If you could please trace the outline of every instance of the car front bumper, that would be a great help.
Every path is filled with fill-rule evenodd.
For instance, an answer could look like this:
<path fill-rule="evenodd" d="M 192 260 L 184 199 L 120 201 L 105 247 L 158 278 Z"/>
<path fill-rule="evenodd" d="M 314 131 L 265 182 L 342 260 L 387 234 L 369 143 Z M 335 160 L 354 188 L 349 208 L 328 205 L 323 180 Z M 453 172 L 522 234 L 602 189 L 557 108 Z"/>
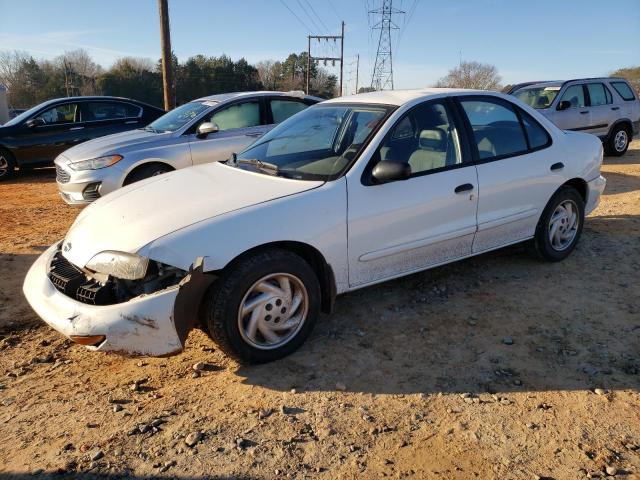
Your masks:
<path fill-rule="evenodd" d="M 64 201 L 69 204 L 81 206 L 90 204 L 98 198 L 120 187 L 122 179 L 124 178 L 124 172 L 117 164 L 110 167 L 94 170 L 87 170 L 77 171 L 70 168 L 68 160 L 62 155 L 55 159 L 56 173 L 56 181 L 59 192 Z"/>
<path fill-rule="evenodd" d="M 605 190 L 606 184 L 606 179 L 601 175 L 596 178 L 592 180 L 587 183 L 588 189 L 587 198 L 587 202 L 585 206 L 585 216 L 589 214 L 596 209 L 600 201 L 601 196 Z"/>
<path fill-rule="evenodd" d="M 163 356 L 181 352 L 184 346 L 174 324 L 174 305 L 180 290 L 179 285 L 151 294 L 138 296 L 126 302 L 110 305 L 98 306 L 81 303 L 65 295 L 56 289 L 48 277 L 49 265 L 59 245 L 55 243 L 39 257 L 28 272 L 23 285 L 23 291 L 30 305 L 41 318 L 54 329 L 70 338 L 74 336 L 104 336 L 105 340 L 97 345 L 86 347 L 92 350 L 103 351 L 115 351 L 142 355 Z"/>

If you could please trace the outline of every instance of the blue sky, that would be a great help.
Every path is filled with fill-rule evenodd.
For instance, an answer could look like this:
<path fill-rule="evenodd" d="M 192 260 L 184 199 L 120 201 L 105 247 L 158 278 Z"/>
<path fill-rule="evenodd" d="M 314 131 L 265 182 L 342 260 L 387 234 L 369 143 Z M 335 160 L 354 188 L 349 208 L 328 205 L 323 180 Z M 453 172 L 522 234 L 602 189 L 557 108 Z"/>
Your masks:
<path fill-rule="evenodd" d="M 640 65 L 640 0 L 618 0 L 611 2 L 596 0 L 394 0 L 394 6 L 407 12 L 394 20 L 401 29 L 394 34 L 394 68 L 396 89 L 431 85 L 462 59 L 492 63 L 498 67 L 505 83 L 532 80 L 605 75 L 619 67 Z M 381 0 L 238 0 L 229 1 L 169 0 L 173 49 L 181 61 L 194 54 L 216 55 L 226 54 L 235 59 L 243 57 L 252 62 L 268 59 L 283 59 L 289 52 L 306 50 L 308 34 L 339 34 L 340 20 L 346 21 L 345 60 L 345 79 L 350 81 L 346 88 L 353 89 L 355 81 L 355 54 L 360 53 L 360 85 L 370 84 L 378 33 L 372 34 L 366 10 L 380 4 Z M 0 0 L 0 49 L 24 50 L 39 58 L 52 58 L 68 50 L 84 48 L 104 67 L 122 56 L 160 58 L 157 0 L 46 0 Z M 325 46 L 312 53 L 332 55 L 338 52 Z"/>

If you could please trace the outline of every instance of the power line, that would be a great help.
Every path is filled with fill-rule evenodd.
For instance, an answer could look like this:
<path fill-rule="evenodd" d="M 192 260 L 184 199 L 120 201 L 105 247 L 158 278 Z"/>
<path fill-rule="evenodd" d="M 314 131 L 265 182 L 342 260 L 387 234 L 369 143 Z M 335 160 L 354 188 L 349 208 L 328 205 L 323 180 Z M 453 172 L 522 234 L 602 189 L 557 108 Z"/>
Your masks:
<path fill-rule="evenodd" d="M 314 26 L 314 30 L 317 32 L 321 30 L 318 26 L 318 25 L 308 11 L 301 2 L 301 0 L 296 0 L 298 4 L 304 13 Z"/>
<path fill-rule="evenodd" d="M 328 33 L 329 33 L 329 29 L 326 25 L 313 7 L 309 0 L 304 0 L 318 19 L 324 28 L 324 30 Z"/>
<path fill-rule="evenodd" d="M 307 32 L 311 32 L 311 30 L 298 16 L 285 2 L 284 0 L 280 0 L 280 1 L 285 8 L 294 16 Z"/>

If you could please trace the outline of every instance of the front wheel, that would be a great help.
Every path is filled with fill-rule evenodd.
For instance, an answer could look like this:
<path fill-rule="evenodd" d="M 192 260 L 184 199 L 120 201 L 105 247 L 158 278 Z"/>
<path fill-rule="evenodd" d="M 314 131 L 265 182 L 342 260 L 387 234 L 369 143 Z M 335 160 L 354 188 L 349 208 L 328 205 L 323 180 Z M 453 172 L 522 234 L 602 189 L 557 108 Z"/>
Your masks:
<path fill-rule="evenodd" d="M 163 174 L 169 172 L 173 170 L 170 166 L 164 164 L 158 163 L 152 163 L 150 164 L 141 166 L 136 169 L 128 175 L 123 183 L 123 187 L 124 186 L 140 181 L 144 179 Z"/>
<path fill-rule="evenodd" d="M 282 250 L 269 250 L 254 254 L 236 263 L 215 282 L 208 293 L 203 308 L 204 320 L 210 336 L 226 354 L 246 363 L 265 363 L 281 358 L 293 352 L 304 342 L 311 332 L 320 310 L 320 288 L 317 276 L 306 261 L 294 253 Z"/>
<path fill-rule="evenodd" d="M 578 192 L 570 186 L 563 186 L 552 196 L 544 210 L 538 223 L 532 245 L 533 253 L 540 258 L 553 262 L 565 259 L 575 247 L 581 234 L 584 222 L 584 201 Z"/>
<path fill-rule="evenodd" d="M 616 156 L 622 156 L 627 150 L 629 146 L 630 138 L 629 132 L 625 126 L 619 125 L 612 131 L 607 141 L 605 146 L 607 155 Z"/>
<path fill-rule="evenodd" d="M 11 177 L 14 175 L 16 166 L 14 158 L 12 154 L 7 150 L 0 148 L 0 181 Z"/>

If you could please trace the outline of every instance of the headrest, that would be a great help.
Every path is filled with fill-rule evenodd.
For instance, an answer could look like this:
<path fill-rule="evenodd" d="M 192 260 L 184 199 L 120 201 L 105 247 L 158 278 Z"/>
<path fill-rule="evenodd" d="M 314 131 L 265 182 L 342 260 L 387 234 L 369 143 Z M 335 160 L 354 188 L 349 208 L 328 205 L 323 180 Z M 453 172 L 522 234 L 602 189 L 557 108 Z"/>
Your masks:
<path fill-rule="evenodd" d="M 419 146 L 423 149 L 436 150 L 440 151 L 444 150 L 445 145 L 445 136 L 443 131 L 438 129 L 425 129 L 420 132 L 419 141 Z"/>

